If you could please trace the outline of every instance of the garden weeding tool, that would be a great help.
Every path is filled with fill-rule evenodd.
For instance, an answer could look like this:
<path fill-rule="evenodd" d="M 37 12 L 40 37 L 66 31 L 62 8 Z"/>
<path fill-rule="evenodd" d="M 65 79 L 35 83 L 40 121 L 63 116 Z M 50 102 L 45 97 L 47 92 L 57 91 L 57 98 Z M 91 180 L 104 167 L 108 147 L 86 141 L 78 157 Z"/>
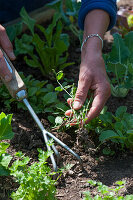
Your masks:
<path fill-rule="evenodd" d="M 2 78 L 1 78 L 4 83 L 6 86 L 8 90 L 12 97 L 19 101 L 23 101 L 23 102 L 29 111 L 31 115 L 35 121 L 42 132 L 43 134 L 44 140 L 46 144 L 46 146 L 49 152 L 51 150 L 51 146 L 57 157 L 57 163 L 59 162 L 60 158 L 59 152 L 58 151 L 54 145 L 50 146 L 49 147 L 48 142 L 51 138 L 68 151 L 74 156 L 75 156 L 78 161 L 79 161 L 80 165 L 82 165 L 82 161 L 79 155 L 77 154 L 65 144 L 51 133 L 46 130 L 43 126 L 43 125 L 34 111 L 30 105 L 27 99 L 27 96 L 26 87 L 22 79 L 21 78 L 13 65 L 4 51 L 2 50 L 5 61 L 7 65 L 7 66 L 12 74 L 12 80 L 8 82 L 4 82 L 6 81 Z M 54 171 L 57 171 L 57 165 L 53 154 L 50 155 L 52 156 L 50 156 Z"/>

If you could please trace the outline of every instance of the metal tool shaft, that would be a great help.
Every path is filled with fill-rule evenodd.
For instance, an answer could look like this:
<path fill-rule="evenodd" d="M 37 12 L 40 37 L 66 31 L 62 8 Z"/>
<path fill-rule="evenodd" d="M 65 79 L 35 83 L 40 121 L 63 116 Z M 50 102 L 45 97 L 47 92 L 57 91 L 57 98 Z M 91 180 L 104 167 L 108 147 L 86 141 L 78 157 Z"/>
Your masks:
<path fill-rule="evenodd" d="M 26 106 L 28 109 L 30 113 L 40 129 L 42 131 L 45 142 L 47 147 L 48 151 L 51 151 L 51 148 L 48 144 L 48 139 L 46 133 L 48 132 L 44 129 L 43 125 L 36 114 L 35 113 L 31 106 L 30 105 L 27 99 L 25 98 L 24 97 L 23 101 Z M 50 156 L 52 164 L 53 164 L 53 167 L 54 171 L 57 171 L 57 167 L 53 154 L 50 155 Z"/>
<path fill-rule="evenodd" d="M 26 106 L 31 114 L 35 121 L 36 122 L 43 133 L 43 135 L 46 143 L 47 139 L 46 135 L 47 135 L 51 138 L 52 138 L 60 145 L 68 151 L 74 156 L 76 157 L 80 164 L 81 165 L 82 165 L 82 161 L 79 155 L 77 154 L 65 144 L 60 140 L 57 138 L 51 133 L 45 130 L 41 122 L 30 105 L 27 99 L 23 99 L 23 101 Z M 53 161 L 51 162 L 55 163 Z M 47 146 L 49 147 L 48 144 Z M 53 160 L 53 158 L 51 159 Z M 54 165 L 55 167 L 55 164 Z"/>

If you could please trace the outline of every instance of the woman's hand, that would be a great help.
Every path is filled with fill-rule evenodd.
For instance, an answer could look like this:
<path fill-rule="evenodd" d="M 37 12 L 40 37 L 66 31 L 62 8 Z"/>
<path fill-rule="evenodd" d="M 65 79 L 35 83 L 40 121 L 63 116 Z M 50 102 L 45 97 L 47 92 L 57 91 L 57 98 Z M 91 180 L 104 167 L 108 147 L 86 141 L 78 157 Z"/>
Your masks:
<path fill-rule="evenodd" d="M 94 98 L 90 109 L 86 117 L 87 117 L 87 120 L 84 122 L 87 123 L 94 118 L 99 115 L 105 104 L 111 93 L 110 86 L 109 82 L 108 82 L 103 59 L 101 55 L 94 53 L 90 54 L 88 54 L 88 58 L 86 61 L 82 62 L 81 61 L 79 79 L 78 86 L 74 102 L 73 107 L 76 110 L 80 109 L 84 103 L 87 97 L 88 93 L 88 92 L 90 89 L 93 93 Z M 65 114 L 68 116 L 71 115 L 72 111 L 71 110 L 67 110 Z M 68 99 L 68 103 L 70 104 L 71 103 L 71 99 Z"/>
<path fill-rule="evenodd" d="M 11 43 L 7 35 L 6 31 L 4 27 L 0 25 L 0 46 L 6 53 L 11 60 L 14 60 L 15 58 L 15 56 L 13 52 L 13 48 Z M 12 75 L 9 70 L 4 59 L 2 51 L 0 49 L 0 77 L 1 77 L 7 82 L 8 82 L 12 79 Z"/>

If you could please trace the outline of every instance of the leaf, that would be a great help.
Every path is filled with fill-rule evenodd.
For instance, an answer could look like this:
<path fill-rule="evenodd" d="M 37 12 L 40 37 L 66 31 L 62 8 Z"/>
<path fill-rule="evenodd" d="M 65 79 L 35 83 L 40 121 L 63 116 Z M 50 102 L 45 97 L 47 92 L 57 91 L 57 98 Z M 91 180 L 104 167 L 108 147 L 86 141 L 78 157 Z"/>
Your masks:
<path fill-rule="evenodd" d="M 57 109 L 62 111 L 65 112 L 65 111 L 71 109 L 63 103 L 59 103 L 54 106 L 57 108 Z"/>
<path fill-rule="evenodd" d="M 31 55 L 32 59 L 28 59 L 26 55 L 24 58 L 24 59 L 27 65 L 29 65 L 31 67 L 36 68 L 40 68 L 40 70 L 42 66 L 41 66 L 40 62 L 39 62 L 37 57 L 35 55 Z"/>
<path fill-rule="evenodd" d="M 10 173 L 9 169 L 8 169 L 0 164 L 0 176 L 8 176 Z"/>
<path fill-rule="evenodd" d="M 129 58 L 130 53 L 128 48 L 125 44 L 124 41 L 121 36 L 117 33 L 113 35 L 114 39 L 114 42 L 113 43 L 111 52 L 109 54 L 109 58 L 110 62 L 115 63 L 126 63 L 128 58 Z"/>
<path fill-rule="evenodd" d="M 114 137 L 118 136 L 118 134 L 112 130 L 108 130 L 104 131 L 100 134 L 99 139 L 102 143 L 104 140 L 110 139 Z"/>
<path fill-rule="evenodd" d="M 68 34 L 64 34 L 62 33 L 60 37 L 60 39 L 64 42 L 67 47 L 68 48 L 70 44 L 69 42 L 69 38 Z"/>
<path fill-rule="evenodd" d="M 55 92 L 51 92 L 47 93 L 45 96 L 44 94 L 43 101 L 44 105 L 52 104 L 53 103 L 57 102 L 57 96 Z"/>
<path fill-rule="evenodd" d="M 124 199 L 125 200 L 132 200 L 133 199 L 133 195 L 126 195 Z"/>
<path fill-rule="evenodd" d="M 21 34 L 22 30 L 22 22 L 21 22 L 19 23 L 18 23 L 14 25 L 6 27 L 6 31 L 9 38 L 12 43 L 14 39 L 20 34 Z"/>
<path fill-rule="evenodd" d="M 54 86 L 51 84 L 47 84 L 46 88 L 48 89 L 48 92 L 53 92 L 54 90 Z"/>
<path fill-rule="evenodd" d="M 60 71 L 56 74 L 56 78 L 58 81 L 62 79 L 63 77 L 63 71 Z"/>
<path fill-rule="evenodd" d="M 62 26 L 62 22 L 60 21 L 59 20 L 56 26 L 56 31 L 53 36 L 53 41 L 55 41 L 56 43 L 56 41 L 61 39 Z"/>
<path fill-rule="evenodd" d="M 37 87 L 30 87 L 28 90 L 28 96 L 32 96 L 35 95 L 38 89 Z"/>
<path fill-rule="evenodd" d="M 30 17 L 29 16 L 27 12 L 24 7 L 23 7 L 20 12 L 20 16 L 22 17 L 22 21 L 27 25 L 30 30 L 32 34 L 33 36 L 34 34 L 34 28 L 36 21 Z"/>
<path fill-rule="evenodd" d="M 56 47 L 56 51 L 59 55 L 63 55 L 61 54 L 68 50 L 68 48 L 64 42 L 65 41 L 63 41 L 59 39 L 60 40 L 56 40 L 54 44 L 54 47 Z"/>
<path fill-rule="evenodd" d="M 30 44 L 32 40 L 32 37 L 27 35 L 28 34 L 23 34 L 22 38 L 20 39 L 16 38 L 15 41 L 15 49 L 16 47 L 15 52 L 16 55 L 23 54 L 27 54 L 27 52 L 30 53 L 32 53 L 34 48 L 32 44 Z"/>
<path fill-rule="evenodd" d="M 100 117 L 99 115 L 100 120 L 104 121 L 103 122 L 112 124 L 112 118 L 113 120 L 112 115 L 110 112 L 106 112 L 105 114 L 100 114 Z"/>
<path fill-rule="evenodd" d="M 124 87 L 121 87 L 117 85 L 114 87 L 111 83 L 111 94 L 115 97 L 119 97 L 123 98 L 126 97 L 129 91 L 130 90 Z"/>
<path fill-rule="evenodd" d="M 107 70 L 114 73 L 116 77 L 120 78 L 118 79 L 123 78 L 124 74 L 125 76 L 126 69 L 125 65 L 120 63 L 113 63 L 109 62 L 107 65 Z"/>
<path fill-rule="evenodd" d="M 117 121 L 114 125 L 114 129 L 116 130 L 117 133 L 118 130 L 122 132 L 123 131 L 123 127 L 122 123 L 118 121 L 118 123 Z"/>
<path fill-rule="evenodd" d="M 115 184 L 120 185 L 125 185 L 127 183 L 124 181 L 118 181 L 116 182 L 115 183 Z"/>
<path fill-rule="evenodd" d="M 122 119 L 124 114 L 126 113 L 127 109 L 127 107 L 125 106 L 122 106 L 118 107 L 115 114 L 116 116 L 117 117 L 121 119 Z"/>
<path fill-rule="evenodd" d="M 0 154 L 1 154 L 5 153 L 7 148 L 8 148 L 10 144 L 3 142 L 1 142 L 0 145 Z"/>
<path fill-rule="evenodd" d="M 133 51 L 133 44 L 132 46 L 133 42 L 133 31 L 131 31 L 127 33 L 124 38 L 124 41 L 130 52 L 130 62 L 133 62 L 133 57 L 132 59 Z"/>
<path fill-rule="evenodd" d="M 0 140 L 8 139 L 12 139 L 14 135 L 14 132 L 13 134 L 11 124 L 12 114 L 7 115 L 7 116 L 2 112 L 0 115 Z"/>
<path fill-rule="evenodd" d="M 68 66 L 74 65 L 76 63 L 73 62 L 71 63 L 65 63 L 60 65 L 60 68 L 61 70 L 67 67 Z"/>
<path fill-rule="evenodd" d="M 63 88 L 60 86 L 59 86 L 55 88 L 55 92 L 56 91 L 60 92 L 63 91 Z"/>
<path fill-rule="evenodd" d="M 53 124 L 55 123 L 55 117 L 51 116 L 48 116 L 48 120 Z"/>
<path fill-rule="evenodd" d="M 0 161 L 0 164 L 5 167 L 7 168 L 12 158 L 12 156 L 7 154 L 2 154 Z"/>

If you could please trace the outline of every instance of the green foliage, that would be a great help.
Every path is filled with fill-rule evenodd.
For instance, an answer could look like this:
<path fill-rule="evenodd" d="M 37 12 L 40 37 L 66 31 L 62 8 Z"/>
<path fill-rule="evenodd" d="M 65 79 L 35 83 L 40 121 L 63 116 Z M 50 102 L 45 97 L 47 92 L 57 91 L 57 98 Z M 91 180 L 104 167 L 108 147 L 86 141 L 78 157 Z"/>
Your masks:
<path fill-rule="evenodd" d="M 45 152 L 43 150 L 39 149 L 38 148 L 39 154 L 39 161 L 34 163 L 30 165 L 28 165 L 30 158 L 26 156 L 23 155 L 22 152 L 19 152 L 15 155 L 17 156 L 17 160 L 13 162 L 12 166 L 10 168 L 11 175 L 15 177 L 16 183 L 17 181 L 20 185 L 16 192 L 11 193 L 11 198 L 14 200 L 19 200 L 23 199 L 28 200 L 38 200 L 36 199 L 43 200 L 54 200 L 56 191 L 55 185 L 56 181 L 52 179 L 53 175 L 55 175 L 55 172 L 51 172 L 51 170 L 47 165 L 47 161 L 48 157 L 53 153 L 49 151 Z"/>
<path fill-rule="evenodd" d="M 124 40 L 119 34 L 115 34 L 113 35 L 114 39 L 111 52 L 107 55 L 105 57 L 105 61 L 108 73 L 112 73 L 113 75 L 114 76 L 110 79 L 112 95 L 116 97 L 125 97 L 128 93 L 130 88 L 131 89 L 133 86 L 133 60 L 132 56 L 133 52 L 133 48 L 131 44 L 132 44 L 133 40 L 133 32 L 128 32 L 130 33 L 126 34 Z"/>
<path fill-rule="evenodd" d="M 12 116 L 11 114 L 7 115 L 6 115 L 2 112 L 0 115 L 0 141 L 8 139 L 12 139 L 14 135 L 14 133 L 12 131 L 11 122 Z M 6 150 L 9 146 L 10 145 L 6 142 L 0 142 L 0 176 L 5 176 L 9 175 L 9 171 L 8 166 L 12 158 L 12 156 L 10 156 L 10 155 L 6 153 Z"/>
<path fill-rule="evenodd" d="M 13 25 L 7 26 L 6 31 L 9 38 L 11 42 L 13 42 L 17 36 L 21 34 L 22 32 L 22 22 L 20 22 L 18 23 Z"/>
<path fill-rule="evenodd" d="M 27 88 L 27 93 L 28 99 L 31 105 L 37 114 L 38 113 L 47 113 L 49 114 L 48 119 L 50 119 L 50 122 L 54 124 L 55 122 L 55 116 L 65 112 L 68 108 L 65 104 L 60 102 L 57 97 L 58 93 L 59 92 L 55 91 L 55 87 L 51 84 L 48 84 L 47 81 L 40 81 L 33 78 L 32 75 L 30 75 L 26 77 L 22 74 L 24 73 L 20 73 L 20 75 L 24 82 Z M 23 102 L 16 101 L 16 100 L 10 97 L 9 93 L 4 85 L 1 86 L 0 91 L 1 102 L 3 102 L 8 109 L 9 111 L 11 108 L 12 103 L 16 104 L 18 109 L 22 109 L 25 110 L 27 109 L 23 103 Z M 49 115 L 52 113 L 53 116 Z M 51 119 L 52 117 L 52 121 Z"/>
<path fill-rule="evenodd" d="M 78 25 L 77 21 L 78 23 L 78 13 L 81 6 L 81 2 L 79 2 L 76 0 L 68 0 L 64 1 L 60 0 L 55 0 L 47 4 L 48 7 L 55 9 L 58 15 L 62 17 L 61 18 L 64 24 L 65 24 L 64 28 L 68 30 L 68 29 L 71 30 L 74 35 L 79 38 L 80 43 L 82 42 L 83 32 L 83 31 L 79 29 Z"/>
<path fill-rule="evenodd" d="M 6 116 L 3 112 L 0 114 L 0 140 L 11 139 L 14 135 L 13 131 L 12 133 L 11 123 L 12 115 L 10 114 Z"/>
<path fill-rule="evenodd" d="M 85 197 L 84 198 L 83 200 L 103 200 L 101 199 L 106 200 L 129 200 L 133 199 L 133 195 L 128 195 L 124 196 L 124 197 L 118 194 L 123 187 L 124 189 L 125 181 L 118 181 L 115 183 L 115 187 L 112 188 L 105 185 L 100 182 L 92 181 L 94 180 L 89 180 L 88 183 L 89 183 L 91 187 L 96 188 L 97 192 L 97 195 L 93 196 L 91 194 L 89 191 L 84 192 Z"/>
<path fill-rule="evenodd" d="M 126 147 L 127 148 L 133 149 L 133 114 L 131 114 L 127 112 L 127 108 L 124 106 L 120 106 L 116 111 L 114 116 L 111 112 L 107 112 L 103 114 L 99 114 L 101 115 L 96 119 L 92 120 L 93 121 L 89 123 L 93 125 L 94 126 L 88 125 L 86 125 L 86 127 L 88 126 L 88 130 L 95 130 L 99 135 L 99 139 L 102 143 L 108 140 L 112 141 L 114 143 L 120 144 L 120 145 L 122 149 Z M 97 123 L 94 123 L 95 122 Z"/>
<path fill-rule="evenodd" d="M 21 54 L 27 54 L 24 58 L 26 62 L 30 67 L 39 68 L 41 72 L 44 76 L 49 76 L 49 78 L 51 78 L 50 74 L 52 73 L 52 68 L 56 71 L 63 69 L 68 66 L 74 64 L 72 63 L 66 63 L 68 55 L 67 50 L 68 52 L 69 42 L 69 38 L 68 34 L 66 34 L 62 33 L 63 26 L 59 15 L 55 14 L 53 18 L 52 23 L 46 28 L 38 24 L 36 24 L 35 20 L 29 17 L 25 9 L 23 8 L 22 7 L 20 14 L 22 18 L 22 22 L 27 25 L 31 33 L 27 34 L 23 34 L 21 38 L 20 39 L 16 38 L 15 42 L 15 46 L 16 48 L 15 53 L 16 55 Z M 40 32 L 42 36 L 41 37 L 35 32 L 35 28 Z"/>

